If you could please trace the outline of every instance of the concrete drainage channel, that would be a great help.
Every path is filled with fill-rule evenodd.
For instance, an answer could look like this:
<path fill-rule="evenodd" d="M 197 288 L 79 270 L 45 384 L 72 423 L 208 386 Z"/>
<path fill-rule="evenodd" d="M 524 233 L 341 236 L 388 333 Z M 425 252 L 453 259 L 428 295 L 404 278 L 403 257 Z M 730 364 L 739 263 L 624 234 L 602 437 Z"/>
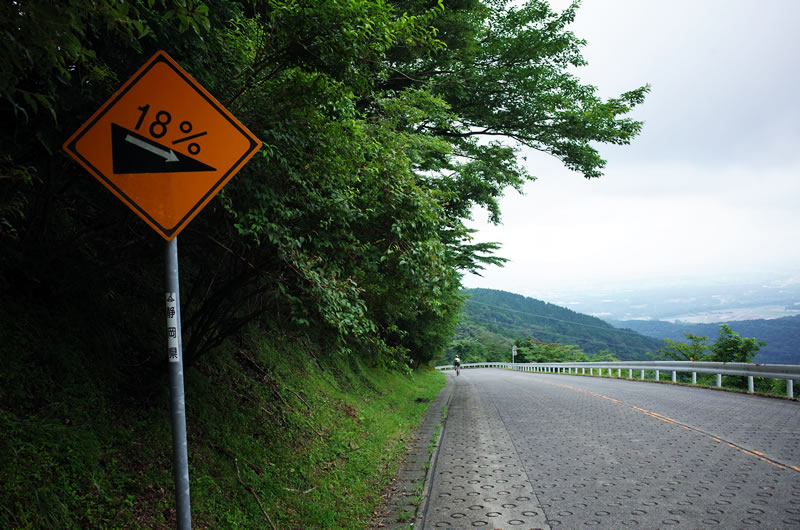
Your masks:
<path fill-rule="evenodd" d="M 373 528 L 389 528 L 396 529 L 423 528 L 429 499 L 432 479 L 445 426 L 446 412 L 454 391 L 454 380 L 448 376 L 446 385 L 437 396 L 414 435 L 414 439 L 385 500 L 377 513 Z"/>

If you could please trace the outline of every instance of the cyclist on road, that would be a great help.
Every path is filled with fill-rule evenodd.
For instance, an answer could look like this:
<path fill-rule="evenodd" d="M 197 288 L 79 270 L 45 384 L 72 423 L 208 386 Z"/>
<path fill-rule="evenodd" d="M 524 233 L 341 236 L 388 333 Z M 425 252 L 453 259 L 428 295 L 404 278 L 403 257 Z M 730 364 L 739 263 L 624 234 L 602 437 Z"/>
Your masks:
<path fill-rule="evenodd" d="M 455 357 L 454 362 L 454 366 L 456 370 L 457 376 L 460 375 L 460 368 L 461 362 L 459 357 Z"/>

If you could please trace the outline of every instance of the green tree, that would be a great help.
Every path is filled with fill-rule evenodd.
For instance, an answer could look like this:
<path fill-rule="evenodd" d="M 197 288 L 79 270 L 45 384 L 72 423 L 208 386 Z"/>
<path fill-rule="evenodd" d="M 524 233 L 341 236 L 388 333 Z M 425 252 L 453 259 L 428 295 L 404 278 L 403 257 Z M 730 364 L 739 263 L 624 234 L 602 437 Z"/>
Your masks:
<path fill-rule="evenodd" d="M 603 361 L 613 361 L 617 360 L 608 350 L 604 350 L 594 355 L 587 355 L 578 345 L 573 345 L 554 343 L 546 343 L 527 338 L 527 339 L 517 339 L 518 352 L 517 357 L 518 362 L 548 363 L 561 362 L 580 362 Z"/>
<path fill-rule="evenodd" d="M 726 324 L 720 324 L 719 334 L 716 340 L 711 346 L 711 354 L 708 360 L 716 362 L 729 362 L 748 363 L 752 361 L 756 354 L 766 343 L 753 338 L 742 338 Z M 723 385 L 736 388 L 746 388 L 747 384 L 747 379 L 743 376 L 723 376 Z"/>
<path fill-rule="evenodd" d="M 663 339 L 664 347 L 660 348 L 654 358 L 662 360 L 693 361 L 697 361 L 708 360 L 709 354 L 706 353 L 709 349 L 707 337 L 703 336 L 697 336 L 686 332 L 685 337 L 691 342 L 685 343 L 668 339 Z"/>
<path fill-rule="evenodd" d="M 448 361 L 451 362 L 455 357 L 459 357 L 463 363 L 486 362 L 486 347 L 479 342 L 471 339 L 455 340 L 450 344 L 450 353 L 448 356 Z"/>
<path fill-rule="evenodd" d="M 752 361 L 756 354 L 766 343 L 753 338 L 742 338 L 726 324 L 721 324 L 718 337 L 715 342 L 711 345 L 711 352 L 710 361 L 719 362 L 733 362 L 748 363 Z"/>
<path fill-rule="evenodd" d="M 434 93 L 446 101 L 457 118 L 449 124 L 425 123 L 425 131 L 449 140 L 457 156 L 446 161 L 446 178 L 440 179 L 439 187 L 451 196 L 447 210 L 457 218 L 465 218 L 474 203 L 487 208 L 493 220 L 499 220 L 500 213 L 496 200 L 508 186 L 518 188 L 531 176 L 517 163 L 518 147 L 523 146 L 555 155 L 568 167 L 590 178 L 600 176 L 605 163 L 595 147 L 596 143 L 627 144 L 639 133 L 642 123 L 625 116 L 643 100 L 650 87 L 644 86 L 605 101 L 598 97 L 594 86 L 584 84 L 569 70 L 587 64 L 580 53 L 584 42 L 566 28 L 576 17 L 577 2 L 561 13 L 554 12 L 545 0 L 531 0 L 522 4 L 505 0 L 473 1 L 465 0 L 450 5 L 433 23 L 443 25 L 437 37 L 447 45 L 436 52 L 403 48 L 390 53 L 392 73 L 385 84 L 392 89 L 421 85 L 431 86 Z M 397 0 L 397 5 L 411 13 L 429 9 L 433 2 L 425 0 Z"/>

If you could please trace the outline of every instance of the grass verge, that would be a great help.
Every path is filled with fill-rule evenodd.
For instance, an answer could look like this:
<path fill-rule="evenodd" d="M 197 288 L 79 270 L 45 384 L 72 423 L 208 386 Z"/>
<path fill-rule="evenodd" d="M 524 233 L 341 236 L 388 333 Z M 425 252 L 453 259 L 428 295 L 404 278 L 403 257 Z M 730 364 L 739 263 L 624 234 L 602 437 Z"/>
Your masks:
<path fill-rule="evenodd" d="M 281 528 L 364 528 L 381 498 L 380 493 L 393 477 L 411 434 L 444 383 L 444 375 L 430 369 L 406 375 L 302 352 L 294 342 L 254 332 L 239 345 L 229 345 L 185 372 L 193 525 L 198 528 L 268 527 Z M 16 355 L 7 342 L 2 357 L 15 360 L 2 378 L 7 385 L 0 397 L 0 528 L 60 527 L 147 528 L 175 525 L 168 390 L 164 388 L 147 399 L 123 399 L 115 385 L 104 385 L 80 362 L 81 352 L 64 343 L 56 347 L 63 358 L 57 370 L 32 372 L 25 355 Z M 17 381 L 13 378 L 33 377 L 33 381 Z"/>

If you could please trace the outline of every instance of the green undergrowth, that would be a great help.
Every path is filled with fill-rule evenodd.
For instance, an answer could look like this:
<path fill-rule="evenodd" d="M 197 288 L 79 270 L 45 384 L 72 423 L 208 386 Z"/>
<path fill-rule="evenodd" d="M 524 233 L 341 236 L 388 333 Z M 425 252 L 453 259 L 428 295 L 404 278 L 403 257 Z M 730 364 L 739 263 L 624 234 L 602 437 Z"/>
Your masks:
<path fill-rule="evenodd" d="M 365 527 L 398 465 L 413 430 L 444 383 L 444 375 L 429 369 L 406 375 L 314 353 L 288 339 L 253 332 L 235 345 L 230 343 L 186 371 L 186 396 L 193 525 L 197 528 L 280 528 Z M 12 338 L 0 345 L 4 368 L 0 382 L 0 528 L 146 528 L 175 526 L 168 388 L 164 379 L 151 394 L 131 395 L 114 381 L 113 368 L 82 360 L 77 341 L 54 342 L 45 360 L 37 353 L 44 339 L 0 321 L 0 331 Z"/>

